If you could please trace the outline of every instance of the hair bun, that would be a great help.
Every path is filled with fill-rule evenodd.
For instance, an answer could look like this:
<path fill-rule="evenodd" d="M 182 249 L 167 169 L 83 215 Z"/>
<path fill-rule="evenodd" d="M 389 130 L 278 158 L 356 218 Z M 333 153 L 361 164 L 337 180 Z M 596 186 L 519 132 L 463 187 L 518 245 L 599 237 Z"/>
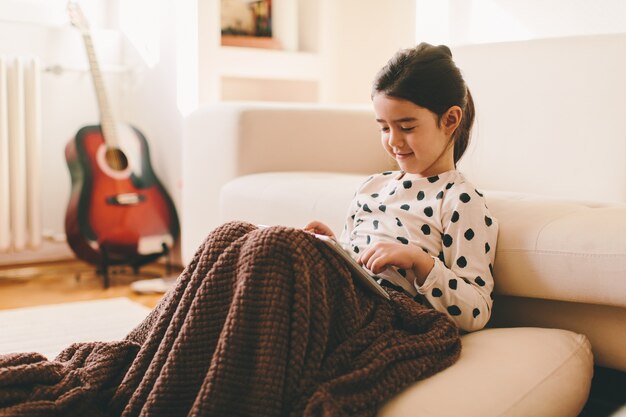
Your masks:
<path fill-rule="evenodd" d="M 426 42 L 421 42 L 412 50 L 418 54 L 427 54 L 434 58 L 437 56 L 441 57 L 442 54 L 449 58 L 452 58 L 452 53 L 450 49 L 447 45 L 439 45 L 435 46 Z"/>
<path fill-rule="evenodd" d="M 442 51 L 448 56 L 451 58 L 452 58 L 452 53 L 448 46 L 444 45 L 438 45 L 437 48 Z"/>

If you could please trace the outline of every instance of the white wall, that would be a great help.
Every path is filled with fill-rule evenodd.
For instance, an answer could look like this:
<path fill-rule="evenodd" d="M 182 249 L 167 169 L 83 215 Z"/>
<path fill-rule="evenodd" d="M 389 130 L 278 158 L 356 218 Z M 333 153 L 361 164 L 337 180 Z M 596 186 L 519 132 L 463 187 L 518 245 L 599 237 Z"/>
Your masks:
<path fill-rule="evenodd" d="M 322 71 L 320 83 L 320 101 L 328 103 L 369 103 L 372 82 L 377 72 L 398 49 L 414 46 L 415 8 L 415 0 L 341 0 L 320 0 L 320 14 L 321 22 L 319 30 L 320 42 L 320 55 Z"/>
<path fill-rule="evenodd" d="M 47 14 L 36 13 L 27 7 L 15 7 L 19 2 L 2 2 L 0 24 L 0 54 L 11 56 L 25 55 L 39 57 L 42 69 L 41 81 L 42 101 L 41 105 L 42 115 L 42 198 L 44 206 L 42 224 L 46 233 L 64 233 L 64 217 L 70 191 L 70 178 L 64 156 L 65 145 L 82 126 L 99 123 L 98 109 L 83 43 L 79 31 L 72 27 L 65 16 L 65 2 L 53 1 L 47 6 L 34 0 L 24 6 L 37 6 L 35 10 L 43 9 Z M 92 33 L 96 50 L 112 106 L 118 108 L 120 79 L 125 76 L 119 70 L 121 66 L 121 36 L 118 32 L 95 26 Z M 92 15 L 101 26 L 106 24 L 99 2 L 89 2 L 90 6 L 84 10 L 89 20 Z M 67 69 L 58 75 L 44 70 L 48 67 L 57 66 Z"/>
<path fill-rule="evenodd" d="M 621 33 L 626 33 L 626 3 L 622 0 L 486 0 L 417 0 L 416 30 L 417 40 L 431 43 L 455 45 L 526 40 L 545 38 Z"/>
<path fill-rule="evenodd" d="M 183 115 L 178 107 L 177 98 L 177 63 L 176 2 L 167 0 L 156 0 L 160 10 L 158 22 L 160 45 L 158 62 L 152 67 L 147 66 L 138 53 L 128 42 L 124 42 L 124 61 L 133 71 L 132 79 L 122 89 L 121 107 L 126 121 L 136 126 L 145 136 L 149 144 L 152 165 L 157 175 L 174 201 L 175 205 L 179 206 L 180 196 L 182 129 Z"/>

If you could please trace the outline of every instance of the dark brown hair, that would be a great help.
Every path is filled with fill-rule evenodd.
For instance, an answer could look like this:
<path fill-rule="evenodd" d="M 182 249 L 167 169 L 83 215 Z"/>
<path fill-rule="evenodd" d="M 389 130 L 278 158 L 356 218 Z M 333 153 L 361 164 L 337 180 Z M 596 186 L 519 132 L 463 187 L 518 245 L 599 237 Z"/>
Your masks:
<path fill-rule="evenodd" d="M 453 61 L 450 49 L 444 45 L 434 46 L 427 43 L 421 43 L 415 47 L 397 52 L 379 72 L 376 76 L 373 84 L 372 97 L 378 93 L 393 97 L 407 100 L 434 113 L 438 116 L 438 125 L 447 110 L 454 105 L 459 106 L 463 112 L 462 120 L 451 138 L 454 144 L 454 161 L 455 165 L 465 152 L 469 143 L 471 130 L 475 116 L 475 109 L 471 94 L 465 83 L 460 70 Z"/>

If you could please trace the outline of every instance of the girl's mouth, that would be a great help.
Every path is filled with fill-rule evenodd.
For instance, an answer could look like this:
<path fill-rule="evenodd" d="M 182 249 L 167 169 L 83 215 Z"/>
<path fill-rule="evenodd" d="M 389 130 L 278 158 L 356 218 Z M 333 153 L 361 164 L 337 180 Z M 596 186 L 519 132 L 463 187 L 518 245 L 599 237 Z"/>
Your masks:
<path fill-rule="evenodd" d="M 412 152 L 408 152 L 410 153 L 396 153 L 395 155 L 397 159 L 405 159 L 411 157 L 414 153 Z"/>

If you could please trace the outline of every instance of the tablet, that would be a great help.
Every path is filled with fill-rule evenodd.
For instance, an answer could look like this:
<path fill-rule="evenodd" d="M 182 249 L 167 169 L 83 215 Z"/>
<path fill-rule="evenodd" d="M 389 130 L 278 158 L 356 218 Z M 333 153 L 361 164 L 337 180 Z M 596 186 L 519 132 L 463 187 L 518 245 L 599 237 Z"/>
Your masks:
<path fill-rule="evenodd" d="M 328 236 L 314 233 L 309 233 L 323 242 L 342 258 L 346 261 L 351 271 L 354 272 L 353 276 L 369 290 L 378 295 L 390 301 L 390 297 L 387 292 L 363 266 L 359 265 L 343 247 L 335 240 Z M 257 227 L 262 228 L 271 227 L 264 224 L 257 224 Z"/>
<path fill-rule="evenodd" d="M 353 276 L 354 276 L 371 291 L 389 300 L 390 296 L 387 292 L 363 266 L 359 265 L 343 247 L 335 240 L 328 236 L 319 234 L 312 234 L 317 238 L 327 244 L 333 251 L 341 256 L 347 263 L 350 269 L 354 272 Z"/>

